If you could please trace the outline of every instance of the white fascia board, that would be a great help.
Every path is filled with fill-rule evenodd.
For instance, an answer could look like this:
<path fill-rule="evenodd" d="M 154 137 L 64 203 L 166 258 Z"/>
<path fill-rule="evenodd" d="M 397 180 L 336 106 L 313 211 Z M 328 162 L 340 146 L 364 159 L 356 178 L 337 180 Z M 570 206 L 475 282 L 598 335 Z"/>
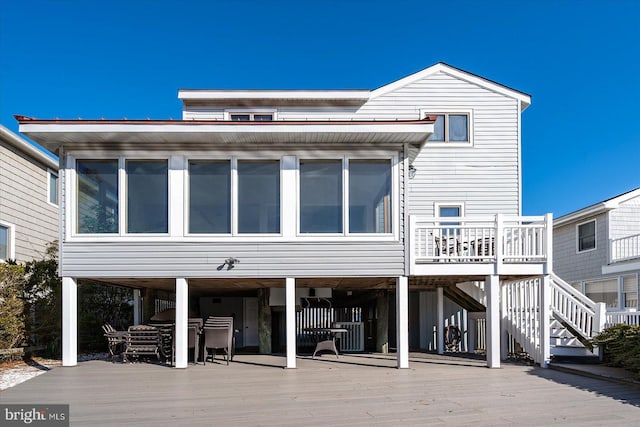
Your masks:
<path fill-rule="evenodd" d="M 580 221 L 586 218 L 595 216 L 606 212 L 610 210 L 603 202 L 598 204 L 594 205 L 569 214 L 565 215 L 554 220 L 553 226 L 554 228 L 566 225 L 575 222 Z"/>
<path fill-rule="evenodd" d="M 47 166 L 49 168 L 57 171 L 59 167 L 57 160 L 43 152 L 16 134 L 0 124 L 0 139 L 8 143 L 24 153 Z"/>
<path fill-rule="evenodd" d="M 563 225 L 607 212 L 617 208 L 623 203 L 629 200 L 640 196 L 640 188 L 628 192 L 621 195 L 587 207 L 565 215 L 554 220 L 554 227 L 562 226 Z"/>
<path fill-rule="evenodd" d="M 305 135 L 312 138 L 316 135 L 320 141 L 332 136 L 338 138 L 345 135 L 368 137 L 366 136 L 384 135 L 388 142 L 407 142 L 423 144 L 433 131 L 433 123 L 326 123 L 322 124 L 274 122 L 265 122 L 260 124 L 229 124 L 219 123 L 205 124 L 201 123 L 133 124 L 122 123 L 114 124 L 54 124 L 20 124 L 20 131 L 42 145 L 56 147 L 66 143 L 103 142 L 123 140 L 131 141 L 150 142 L 149 138 L 163 136 L 162 140 L 168 140 L 178 143 L 185 141 L 198 142 L 213 142 L 214 135 L 223 136 L 227 142 L 234 142 L 234 135 L 241 141 L 243 136 L 273 136 L 270 140 Z"/>
<path fill-rule="evenodd" d="M 439 63 L 396 81 L 381 87 L 371 92 L 371 99 L 393 91 L 413 82 L 439 72 L 443 72 L 452 76 L 458 78 L 512 98 L 516 99 L 520 101 L 520 110 L 523 111 L 531 104 L 531 96 L 475 75 L 463 71 L 449 66 L 443 63 Z"/>
<path fill-rule="evenodd" d="M 345 100 L 359 100 L 364 102 L 369 99 L 370 90 L 324 90 L 320 91 L 302 90 L 298 91 L 292 90 L 273 91 L 263 90 L 185 90 L 178 91 L 178 98 L 184 100 L 210 100 L 233 99 L 264 99 L 277 100 L 284 99 L 307 100 L 322 100 L 326 99 Z"/>

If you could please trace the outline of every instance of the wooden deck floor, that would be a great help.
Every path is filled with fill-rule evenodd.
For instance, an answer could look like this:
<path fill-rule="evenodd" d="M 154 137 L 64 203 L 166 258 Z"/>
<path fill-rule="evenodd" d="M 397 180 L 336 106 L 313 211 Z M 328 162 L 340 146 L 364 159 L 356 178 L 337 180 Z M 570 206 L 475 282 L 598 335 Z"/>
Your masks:
<path fill-rule="evenodd" d="M 341 355 L 339 360 L 324 354 L 318 361 L 299 357 L 297 370 L 283 370 L 284 358 L 275 356 L 238 355 L 229 367 L 223 364 L 190 365 L 188 369 L 180 370 L 147 363 L 123 364 L 100 361 L 81 362 L 77 367 L 59 368 L 0 393 L 0 403 L 70 403 L 71 425 L 87 426 L 112 425 L 164 426 L 187 425 L 277 425 L 282 426 L 317 425 L 521 425 L 636 425 L 640 419 L 640 389 L 555 371 L 508 363 L 500 369 L 486 369 L 484 361 L 422 354 L 411 354 L 410 369 L 397 370 L 394 355 L 364 354 L 360 355 Z"/>

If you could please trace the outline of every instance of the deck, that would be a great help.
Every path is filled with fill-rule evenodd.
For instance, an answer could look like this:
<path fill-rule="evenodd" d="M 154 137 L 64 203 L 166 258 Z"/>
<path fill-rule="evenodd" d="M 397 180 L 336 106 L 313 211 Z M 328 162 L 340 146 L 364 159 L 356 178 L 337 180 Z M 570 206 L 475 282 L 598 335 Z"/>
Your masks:
<path fill-rule="evenodd" d="M 325 355 L 315 360 L 305 357 L 298 358 L 298 369 L 283 370 L 284 356 L 237 355 L 229 367 L 223 364 L 190 366 L 183 371 L 159 365 L 141 363 L 125 365 L 103 361 L 82 362 L 74 368 L 59 368 L 0 393 L 1 403 L 70 403 L 71 425 L 291 425 L 529 425 L 573 424 L 578 425 L 634 425 L 640 417 L 640 388 L 519 364 L 504 364 L 501 369 L 486 369 L 484 360 L 411 353 L 411 369 L 397 370 L 395 355 L 368 354 L 332 356 Z"/>

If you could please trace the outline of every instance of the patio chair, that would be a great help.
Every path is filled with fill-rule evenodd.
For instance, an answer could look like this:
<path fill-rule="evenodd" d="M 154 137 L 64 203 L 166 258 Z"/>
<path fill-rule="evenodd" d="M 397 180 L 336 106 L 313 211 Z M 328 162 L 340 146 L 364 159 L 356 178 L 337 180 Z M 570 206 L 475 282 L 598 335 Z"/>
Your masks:
<path fill-rule="evenodd" d="M 125 340 L 124 335 L 124 331 L 116 331 L 110 324 L 106 324 L 102 326 L 103 332 L 104 330 L 104 335 L 107 340 L 109 354 L 110 354 L 112 362 L 115 362 L 115 355 L 121 355 L 124 348 Z"/>
<path fill-rule="evenodd" d="M 123 353 L 123 359 L 128 362 L 128 357 L 131 356 L 138 358 L 141 356 L 154 356 L 160 361 L 160 333 L 157 327 L 144 325 L 129 326 L 126 338 L 125 350 Z"/>
<path fill-rule="evenodd" d="M 200 331 L 197 325 L 193 324 L 189 324 L 188 329 L 188 346 L 187 346 L 189 350 L 194 349 L 194 364 L 198 363 L 200 348 L 200 344 L 199 339 L 200 335 Z"/>
<path fill-rule="evenodd" d="M 206 361 L 209 355 L 209 350 L 213 350 L 212 362 L 215 362 L 216 349 L 223 349 L 225 352 L 225 358 L 228 366 L 233 356 L 234 336 L 233 321 L 233 317 L 209 317 L 205 323 L 203 328 L 204 338 L 204 363 L 206 366 Z"/>

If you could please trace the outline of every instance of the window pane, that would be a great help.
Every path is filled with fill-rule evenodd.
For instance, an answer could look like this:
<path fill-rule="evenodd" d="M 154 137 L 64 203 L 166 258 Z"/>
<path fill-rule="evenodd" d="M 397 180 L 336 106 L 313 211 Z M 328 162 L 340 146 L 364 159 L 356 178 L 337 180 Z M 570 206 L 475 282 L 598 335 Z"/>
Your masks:
<path fill-rule="evenodd" d="M 637 277 L 639 276 L 635 275 L 623 276 L 623 286 L 624 308 L 638 308 L 638 282 Z"/>
<path fill-rule="evenodd" d="M 468 115 L 449 115 L 449 141 L 454 142 L 465 142 L 469 141 L 468 134 Z"/>
<path fill-rule="evenodd" d="M 77 233 L 118 233 L 118 160 L 78 160 L 77 165 Z"/>
<path fill-rule="evenodd" d="M 618 308 L 618 283 L 617 279 L 608 280 L 588 283 L 585 286 L 585 294 L 590 298 L 596 302 L 602 302 L 606 303 L 607 307 Z"/>
<path fill-rule="evenodd" d="M 127 161 L 126 165 L 127 179 L 127 233 L 168 233 L 168 168 L 167 161 L 145 161 Z"/>
<path fill-rule="evenodd" d="M 434 124 L 434 131 L 432 135 L 428 139 L 428 141 L 435 141 L 444 142 L 445 140 L 444 128 L 445 116 L 443 115 L 437 115 L 437 118 Z"/>
<path fill-rule="evenodd" d="M 9 232 L 8 228 L 4 226 L 0 226 L 0 259 L 5 260 L 7 259 L 8 255 L 8 248 L 9 244 L 8 240 L 9 236 Z"/>
<path fill-rule="evenodd" d="M 58 185 L 58 176 L 53 173 L 49 173 L 49 202 L 56 205 L 58 204 L 58 191 L 57 193 Z"/>
<path fill-rule="evenodd" d="M 254 121 L 272 121 L 273 119 L 273 115 L 271 114 L 255 114 L 254 117 Z"/>
<path fill-rule="evenodd" d="M 595 224 L 595 220 L 578 226 L 578 250 L 582 251 L 596 248 Z"/>
<path fill-rule="evenodd" d="M 342 217 L 343 213 L 342 194 L 342 161 L 300 161 L 300 232 L 305 233 L 341 233 L 343 229 Z"/>
<path fill-rule="evenodd" d="M 248 114 L 231 114 L 231 120 L 234 121 L 249 121 L 250 119 L 250 115 Z"/>
<path fill-rule="evenodd" d="M 243 233 L 280 233 L 280 161 L 238 161 L 238 232 Z"/>
<path fill-rule="evenodd" d="M 391 233 L 391 168 L 389 160 L 352 160 L 349 164 L 349 233 Z"/>
<path fill-rule="evenodd" d="M 231 233 L 230 209 L 231 201 L 230 178 L 230 161 L 189 161 L 189 233 Z"/>

